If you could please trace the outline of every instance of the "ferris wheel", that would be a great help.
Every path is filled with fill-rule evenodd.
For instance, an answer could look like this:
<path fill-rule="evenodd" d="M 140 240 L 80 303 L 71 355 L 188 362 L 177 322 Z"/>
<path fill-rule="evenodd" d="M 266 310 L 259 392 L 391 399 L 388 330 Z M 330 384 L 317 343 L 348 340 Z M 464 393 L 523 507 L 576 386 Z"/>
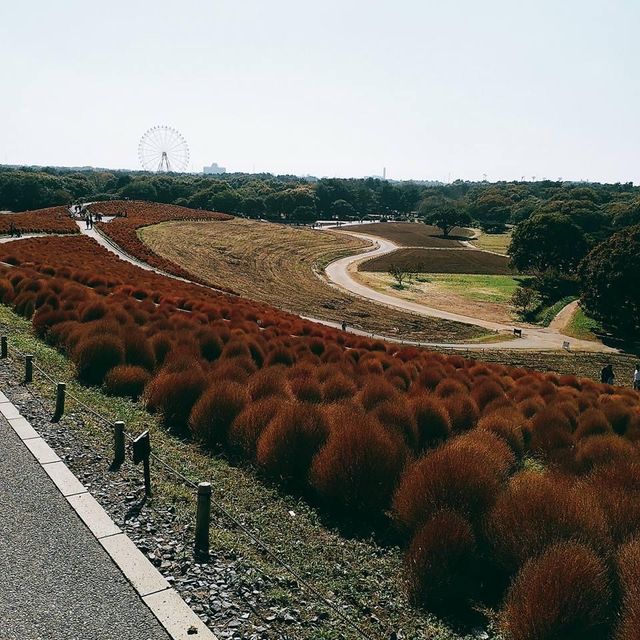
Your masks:
<path fill-rule="evenodd" d="M 184 172 L 189 166 L 189 150 L 186 140 L 179 131 L 172 127 L 166 126 L 154 126 L 145 132 L 139 143 L 138 150 L 139 159 L 144 170 L 155 172 Z"/>

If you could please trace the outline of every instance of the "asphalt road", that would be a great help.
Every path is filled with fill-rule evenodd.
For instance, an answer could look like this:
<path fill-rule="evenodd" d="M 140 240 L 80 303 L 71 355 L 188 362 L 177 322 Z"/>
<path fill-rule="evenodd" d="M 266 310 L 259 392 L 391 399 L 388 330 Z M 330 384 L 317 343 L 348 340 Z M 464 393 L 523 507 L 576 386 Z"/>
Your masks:
<path fill-rule="evenodd" d="M 0 640 L 168 640 L 168 635 L 54 485 L 0 414 Z"/>

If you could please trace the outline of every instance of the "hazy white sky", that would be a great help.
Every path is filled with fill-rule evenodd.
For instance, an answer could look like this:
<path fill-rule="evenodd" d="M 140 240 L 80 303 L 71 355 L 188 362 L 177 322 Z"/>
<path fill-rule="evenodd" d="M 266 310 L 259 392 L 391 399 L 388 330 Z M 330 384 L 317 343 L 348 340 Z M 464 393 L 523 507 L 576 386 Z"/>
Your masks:
<path fill-rule="evenodd" d="M 193 171 L 214 160 L 230 170 L 341 176 L 380 174 L 385 165 L 390 178 L 455 179 L 542 177 L 640 182 L 640 37 L 640 3 L 636 0 L 483 0 L 324 0 L 314 3 L 303 0 L 111 0 L 105 4 L 87 0 L 0 0 L 0 163 L 103 166 L 118 168 L 138 168 L 137 147 L 141 133 L 154 124 L 170 124 L 182 132 L 190 144 Z"/>

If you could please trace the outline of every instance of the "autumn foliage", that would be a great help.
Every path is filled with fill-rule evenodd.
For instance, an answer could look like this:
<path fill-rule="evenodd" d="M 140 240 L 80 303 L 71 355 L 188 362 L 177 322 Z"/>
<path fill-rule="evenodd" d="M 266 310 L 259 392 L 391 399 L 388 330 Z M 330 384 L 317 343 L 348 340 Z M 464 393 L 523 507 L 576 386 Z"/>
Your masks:
<path fill-rule="evenodd" d="M 172 433 L 255 466 L 260 475 L 308 498 L 333 518 L 389 532 L 390 525 L 407 547 L 406 578 L 412 601 L 433 610 L 455 612 L 490 595 L 492 605 L 504 602 L 502 625 L 511 638 L 608 637 L 631 638 L 639 615 L 636 595 L 624 596 L 639 549 L 631 543 L 640 533 L 640 397 L 636 392 L 569 376 L 523 370 L 389 344 L 315 324 L 269 306 L 194 284 L 166 278 L 121 261 L 86 237 L 48 237 L 0 244 L 0 300 L 31 321 L 38 335 L 71 358 L 83 383 L 103 386 L 109 393 L 141 399 Z M 158 220 L 142 207 L 118 233 L 131 236 L 137 225 Z"/>

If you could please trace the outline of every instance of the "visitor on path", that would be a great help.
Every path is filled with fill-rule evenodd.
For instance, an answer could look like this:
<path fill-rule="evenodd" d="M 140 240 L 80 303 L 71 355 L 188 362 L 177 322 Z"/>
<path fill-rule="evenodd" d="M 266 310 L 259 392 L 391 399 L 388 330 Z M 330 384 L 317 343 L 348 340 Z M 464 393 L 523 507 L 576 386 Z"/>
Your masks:
<path fill-rule="evenodd" d="M 633 380 L 633 386 L 634 390 L 640 390 L 640 364 L 639 362 L 636 366 L 634 373 Z"/>
<path fill-rule="evenodd" d="M 13 222 L 11 222 L 9 226 L 9 235 L 10 237 L 14 237 L 16 232 L 16 230 L 15 226 Z"/>
<path fill-rule="evenodd" d="M 347 325 L 346 321 L 342 321 L 342 331 L 346 331 L 347 327 Z"/>
<path fill-rule="evenodd" d="M 615 376 L 612 365 L 608 364 L 602 369 L 601 374 L 601 382 L 603 383 L 613 385 L 615 378 Z"/>

